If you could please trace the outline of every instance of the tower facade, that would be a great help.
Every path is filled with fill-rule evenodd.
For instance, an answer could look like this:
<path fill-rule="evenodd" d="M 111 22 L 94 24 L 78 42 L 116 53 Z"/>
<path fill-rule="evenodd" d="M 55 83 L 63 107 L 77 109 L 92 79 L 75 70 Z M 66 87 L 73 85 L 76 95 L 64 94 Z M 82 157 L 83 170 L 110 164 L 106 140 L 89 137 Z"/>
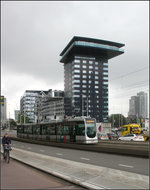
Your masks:
<path fill-rule="evenodd" d="M 128 114 L 129 116 L 134 118 L 135 116 L 139 114 L 139 98 L 136 96 L 132 96 L 130 100 L 129 101 L 129 113 Z"/>
<path fill-rule="evenodd" d="M 139 100 L 139 116 L 143 118 L 147 118 L 148 116 L 148 98 L 147 93 L 146 93 L 142 91 L 142 92 L 137 93 L 137 96 Z"/>
<path fill-rule="evenodd" d="M 65 48 L 60 55 L 62 57 L 60 61 L 62 63 L 64 63 L 64 89 L 65 97 L 64 101 L 65 107 L 65 114 L 68 116 L 76 115 L 74 116 L 90 116 L 96 118 L 97 122 L 108 122 L 108 102 L 109 104 L 108 97 L 108 59 L 112 58 L 121 54 L 125 52 L 119 48 L 125 45 L 123 44 L 102 40 L 90 38 L 80 37 L 75 36 L 69 43 Z"/>
<path fill-rule="evenodd" d="M 137 96 L 132 96 L 130 100 L 129 101 L 129 111 L 128 116 L 130 117 L 134 117 L 132 118 L 136 117 L 147 118 L 148 116 L 148 98 L 147 93 L 146 93 L 142 91 L 138 93 L 137 92 Z"/>
<path fill-rule="evenodd" d="M 5 126 L 6 124 L 7 116 L 6 103 L 6 98 L 4 96 L 0 96 L 0 107 L 1 117 L 0 124 L 1 126 Z"/>

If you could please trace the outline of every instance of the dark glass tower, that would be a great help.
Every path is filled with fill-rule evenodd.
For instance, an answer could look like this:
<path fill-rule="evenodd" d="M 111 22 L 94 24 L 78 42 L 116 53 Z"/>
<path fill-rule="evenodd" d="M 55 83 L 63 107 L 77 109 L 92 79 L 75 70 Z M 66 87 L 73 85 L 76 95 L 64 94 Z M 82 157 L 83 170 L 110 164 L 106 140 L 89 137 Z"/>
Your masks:
<path fill-rule="evenodd" d="M 65 114 L 68 116 L 76 115 L 74 116 L 90 116 L 96 118 L 97 122 L 108 122 L 108 59 L 115 57 L 124 53 L 124 50 L 120 49 L 124 44 L 108 41 L 90 38 L 80 37 L 75 36 L 72 39 L 61 53 L 60 56 L 62 56 L 60 62 L 64 63 L 64 67 L 65 99 Z"/>

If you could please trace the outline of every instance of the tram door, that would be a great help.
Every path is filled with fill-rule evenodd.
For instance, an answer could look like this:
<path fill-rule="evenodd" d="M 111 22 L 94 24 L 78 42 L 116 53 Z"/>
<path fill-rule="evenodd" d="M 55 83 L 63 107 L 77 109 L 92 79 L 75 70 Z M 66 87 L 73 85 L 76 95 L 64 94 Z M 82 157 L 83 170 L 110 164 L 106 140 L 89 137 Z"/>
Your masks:
<path fill-rule="evenodd" d="M 70 127 L 69 125 L 70 133 L 70 142 L 76 142 L 76 135 L 75 124 L 73 123 L 71 123 Z"/>

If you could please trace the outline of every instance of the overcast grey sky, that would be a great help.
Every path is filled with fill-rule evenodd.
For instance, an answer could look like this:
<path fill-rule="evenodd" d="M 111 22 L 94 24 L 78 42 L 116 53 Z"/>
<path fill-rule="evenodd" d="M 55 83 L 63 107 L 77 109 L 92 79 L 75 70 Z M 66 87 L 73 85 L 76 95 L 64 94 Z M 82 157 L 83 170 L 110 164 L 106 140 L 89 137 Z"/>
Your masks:
<path fill-rule="evenodd" d="M 121 2 L 117 1 L 104 2 L 82 1 L 60 1 L 48 2 L 37 1 L 31 2 L 27 1 L 13 2 L 4 1 L 0 3 L 2 8 L 1 19 L 1 36 L 2 40 L 1 44 L 2 50 L 1 52 L 2 56 L 1 62 L 2 74 L 2 95 L 6 96 L 8 106 L 8 114 L 10 111 L 10 116 L 14 118 L 14 109 L 20 109 L 20 98 L 23 94 L 25 90 L 33 90 L 64 89 L 64 85 L 63 64 L 59 63 L 60 58 L 59 54 L 71 39 L 74 35 L 101 39 L 124 43 L 125 54 L 109 60 L 109 107 L 110 113 L 123 113 L 126 117 L 129 107 L 129 98 L 142 90 L 148 93 L 149 89 L 148 81 L 149 65 L 149 2 L 137 1 L 125 1 Z"/>

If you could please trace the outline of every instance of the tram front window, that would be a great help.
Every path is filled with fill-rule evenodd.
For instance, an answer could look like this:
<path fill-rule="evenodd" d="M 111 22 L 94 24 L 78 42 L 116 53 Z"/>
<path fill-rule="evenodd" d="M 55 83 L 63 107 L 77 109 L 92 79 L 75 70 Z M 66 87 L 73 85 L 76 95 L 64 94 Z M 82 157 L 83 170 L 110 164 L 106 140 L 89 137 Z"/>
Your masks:
<path fill-rule="evenodd" d="M 96 135 L 96 128 L 95 123 L 86 123 L 87 129 L 87 136 L 90 138 L 94 138 Z"/>

